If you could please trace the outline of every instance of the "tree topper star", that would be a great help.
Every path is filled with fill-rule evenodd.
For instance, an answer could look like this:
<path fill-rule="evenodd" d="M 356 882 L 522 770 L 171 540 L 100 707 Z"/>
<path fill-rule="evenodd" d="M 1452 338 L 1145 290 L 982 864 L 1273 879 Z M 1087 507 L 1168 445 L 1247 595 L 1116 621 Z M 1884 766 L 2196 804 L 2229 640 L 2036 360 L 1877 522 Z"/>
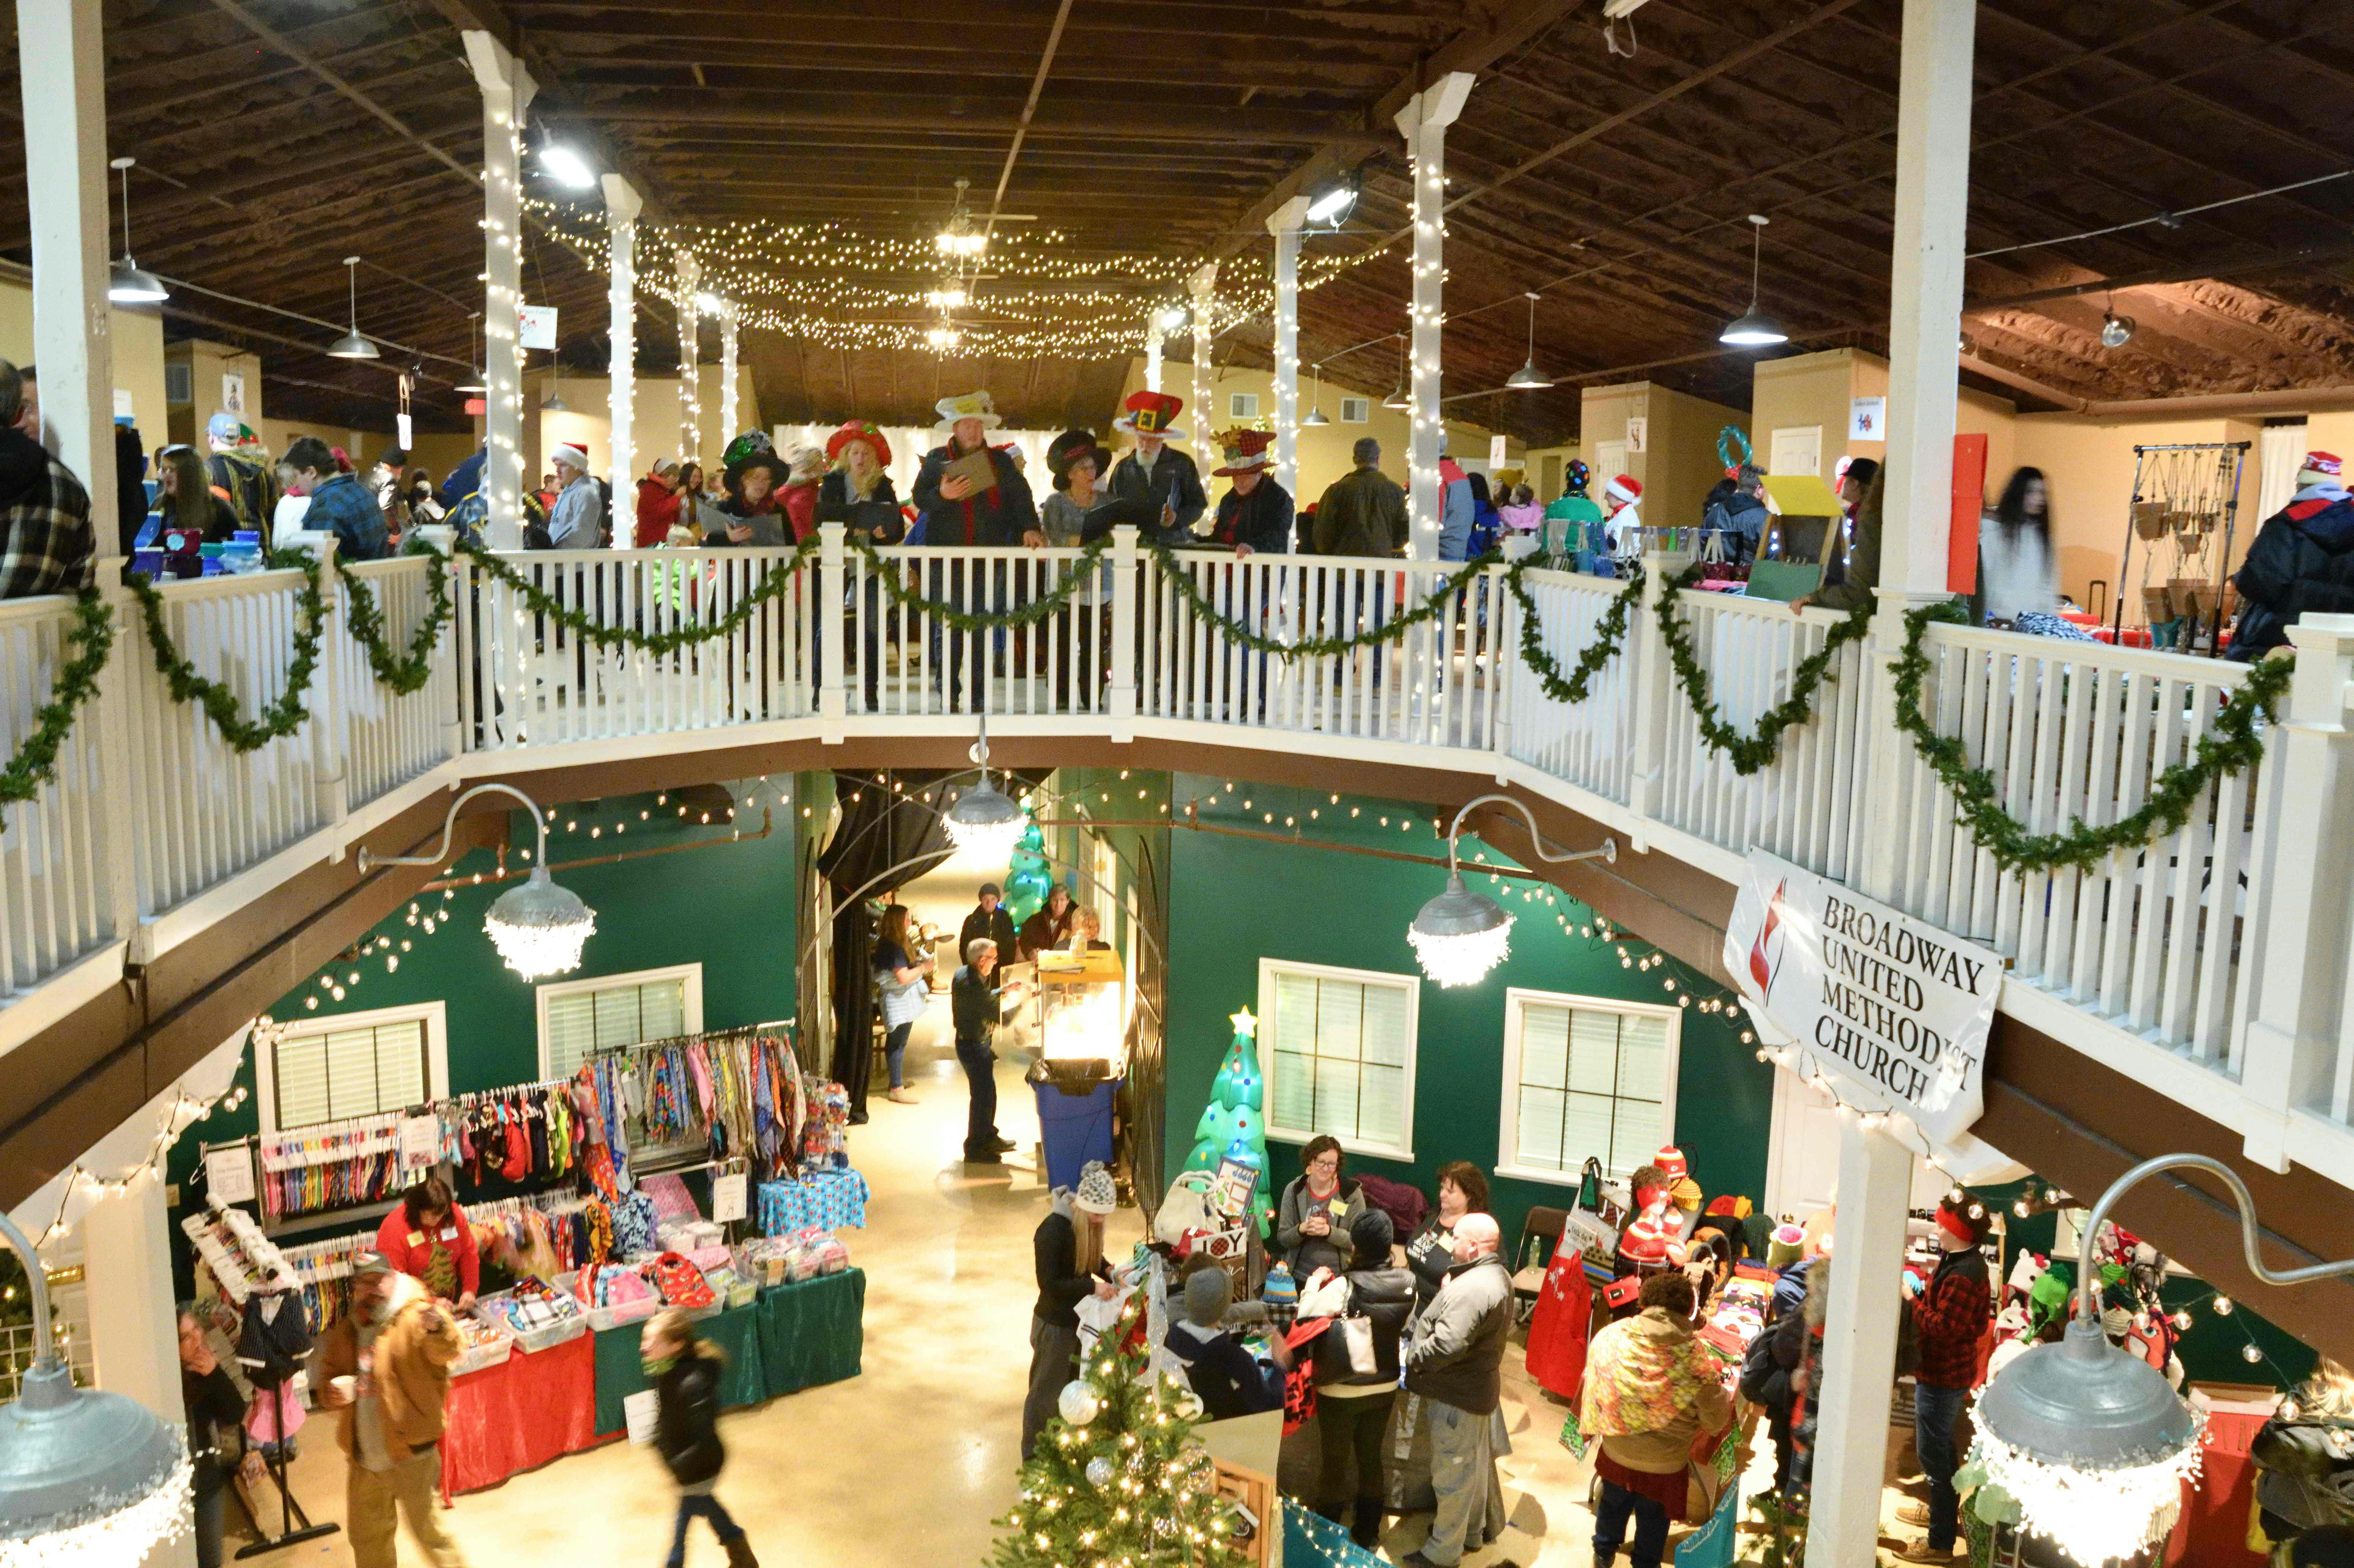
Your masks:
<path fill-rule="evenodd" d="M 1242 1010 L 1229 1017 L 1235 1033 L 1240 1035 L 1255 1039 L 1257 1021 L 1246 1006 Z"/>

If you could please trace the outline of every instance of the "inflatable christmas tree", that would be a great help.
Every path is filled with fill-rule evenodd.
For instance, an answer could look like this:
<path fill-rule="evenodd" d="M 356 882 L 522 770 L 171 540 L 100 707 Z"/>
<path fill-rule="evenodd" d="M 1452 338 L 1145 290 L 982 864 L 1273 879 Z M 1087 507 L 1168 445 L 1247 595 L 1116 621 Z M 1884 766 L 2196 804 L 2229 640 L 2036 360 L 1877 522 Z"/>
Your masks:
<path fill-rule="evenodd" d="M 1264 1085 L 1256 1047 L 1257 1020 L 1246 1007 L 1230 1018 L 1235 1031 L 1230 1047 L 1213 1081 L 1211 1097 L 1196 1125 L 1193 1146 L 1183 1169 L 1217 1171 L 1226 1159 L 1246 1165 L 1258 1175 L 1250 1207 L 1264 1233 L 1273 1215 L 1265 1175 L 1267 1155 L 1263 1116 Z"/>
<path fill-rule="evenodd" d="M 1017 929 L 1044 905 L 1054 883 L 1050 863 L 1044 853 L 1043 832 L 1034 821 L 1028 823 L 1011 855 L 1002 900 Z"/>

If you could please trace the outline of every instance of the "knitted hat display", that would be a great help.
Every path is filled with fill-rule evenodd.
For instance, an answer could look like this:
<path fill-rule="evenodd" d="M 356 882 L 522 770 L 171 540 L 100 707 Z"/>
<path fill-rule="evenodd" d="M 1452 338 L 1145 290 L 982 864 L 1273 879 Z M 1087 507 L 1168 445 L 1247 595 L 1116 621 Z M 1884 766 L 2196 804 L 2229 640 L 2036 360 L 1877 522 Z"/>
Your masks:
<path fill-rule="evenodd" d="M 1627 1257 L 1639 1265 L 1665 1265 L 1669 1260 L 1671 1234 L 1668 1227 L 1653 1215 L 1647 1213 L 1628 1224 L 1620 1239 L 1620 1248 Z"/>
<path fill-rule="evenodd" d="M 1218 438 L 1225 464 L 1213 471 L 1213 477 L 1230 477 L 1240 473 L 1264 471 L 1272 465 L 1274 434 L 1268 431 L 1237 429 L 1222 433 Z"/>
<path fill-rule="evenodd" d="M 1677 1146 L 1662 1146 L 1650 1162 L 1670 1177 L 1680 1181 L 1690 1174 L 1688 1161 L 1683 1152 Z"/>
<path fill-rule="evenodd" d="M 1175 420 L 1183 405 L 1182 399 L 1171 395 L 1150 391 L 1138 391 L 1126 399 L 1121 416 L 1114 420 L 1112 428 L 1124 433 L 1171 440 L 1185 440 L 1185 432 L 1176 427 Z"/>
<path fill-rule="evenodd" d="M 2309 475 L 2317 480 L 2337 480 L 2342 478 L 2343 469 L 2342 460 L 2336 454 L 2314 450 L 2306 454 L 2300 466 L 2298 478 L 2303 479 Z"/>
<path fill-rule="evenodd" d="M 1090 1160 L 1084 1165 L 1075 1196 L 1076 1206 L 1090 1213 L 1100 1215 L 1108 1214 L 1117 1205 L 1117 1193 L 1112 1179 L 1102 1162 Z"/>
<path fill-rule="evenodd" d="M 991 394 L 985 388 L 970 393 L 940 399 L 935 406 L 940 420 L 935 431 L 944 434 L 949 432 L 957 422 L 965 418 L 978 418 L 985 429 L 996 429 L 1003 421 L 994 408 Z"/>
<path fill-rule="evenodd" d="M 878 465 L 887 467 L 893 460 L 890 446 L 880 428 L 868 421 L 850 420 L 842 425 L 828 437 L 824 450 L 828 461 L 840 461 L 844 448 L 854 441 L 864 441 L 873 451 Z"/>
<path fill-rule="evenodd" d="M 1755 1211 L 1752 1202 L 1747 1197 L 1731 1194 L 1723 1194 L 1708 1202 L 1703 1213 L 1709 1216 L 1726 1216 L 1737 1219 L 1746 1219 Z"/>
<path fill-rule="evenodd" d="M 1641 482 L 1628 475 L 1620 474 L 1610 480 L 1606 486 L 1606 495 L 1625 503 L 1632 503 L 1639 501 L 1642 492 Z"/>
<path fill-rule="evenodd" d="M 1272 1306 L 1296 1306 L 1299 1294 L 1298 1284 L 1287 1263 L 1278 1262 L 1272 1266 L 1263 1279 L 1261 1299 Z M 1188 1280 L 1189 1291 L 1192 1283 Z"/>

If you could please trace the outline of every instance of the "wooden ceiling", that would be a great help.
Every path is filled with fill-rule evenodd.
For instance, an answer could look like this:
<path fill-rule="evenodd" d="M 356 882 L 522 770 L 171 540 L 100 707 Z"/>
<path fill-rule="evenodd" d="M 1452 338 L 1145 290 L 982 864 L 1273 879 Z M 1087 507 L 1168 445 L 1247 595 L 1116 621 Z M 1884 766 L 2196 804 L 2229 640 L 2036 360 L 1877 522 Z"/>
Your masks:
<path fill-rule="evenodd" d="M 1480 77 L 1449 143 L 1447 387 L 1451 412 L 1543 442 L 1575 434 L 1581 386 L 1642 377 L 1746 407 L 1752 359 L 1713 341 L 1749 300 L 1748 212 L 1766 214 L 1761 300 L 1795 334 L 1787 353 L 1850 344 L 1884 352 L 1901 0 L 1649 0 L 1635 16 L 1632 57 L 1605 48 L 1597 6 L 1575 0 L 1006 0 L 982 8 L 891 0 L 847 8 L 813 0 L 106 0 L 111 150 L 133 156 L 132 235 L 140 262 L 181 282 L 164 313 L 169 334 L 239 341 L 261 354 L 271 411 L 361 425 L 387 423 L 394 369 L 417 365 L 420 428 L 462 428 L 454 383 L 471 356 L 465 304 L 480 299 L 480 108 L 459 32 L 486 26 L 518 48 L 543 86 L 533 126 L 632 176 L 660 219 L 853 220 L 886 238 L 923 239 L 949 216 L 956 181 L 1062 232 L 1074 259 L 1126 252 L 1221 258 L 1229 278 L 1264 274 L 1267 212 L 1336 171 L 1356 171 L 1364 194 L 1342 233 L 1312 237 L 1309 252 L 1359 261 L 1302 299 L 1301 355 L 1338 385 L 1386 392 L 1405 318 L 1406 175 L 1389 115 L 1430 74 L 1466 68 Z M 1970 377 L 2028 406 L 2354 383 L 2354 178 L 2233 200 L 2353 169 L 2354 8 L 2338 0 L 1989 0 L 1980 6 L 1970 248 L 1969 313 Z M 985 381 L 1020 423 L 1103 416 L 1123 366 L 1049 355 L 995 359 L 839 347 L 755 331 L 745 350 L 767 418 L 923 418 L 938 390 Z M 567 248 L 536 229 L 526 238 L 526 294 L 561 308 L 567 366 L 602 369 L 605 287 Z M 324 357 L 345 316 L 344 256 L 360 254 L 360 325 L 401 350 L 371 366 Z M 646 301 L 639 327 L 641 369 L 667 372 L 678 353 L 667 306 Z M 1525 357 L 1526 291 L 1539 291 L 1535 360 L 1561 381 L 1547 392 L 1495 392 Z M 1219 339 L 1218 362 L 1265 366 L 1271 334 L 1255 321 Z M 21 184 L 0 195 L 0 256 L 27 254 Z M 2101 346 L 2104 310 L 2137 323 L 2122 348 Z M 531 194 L 578 201 L 535 173 Z"/>

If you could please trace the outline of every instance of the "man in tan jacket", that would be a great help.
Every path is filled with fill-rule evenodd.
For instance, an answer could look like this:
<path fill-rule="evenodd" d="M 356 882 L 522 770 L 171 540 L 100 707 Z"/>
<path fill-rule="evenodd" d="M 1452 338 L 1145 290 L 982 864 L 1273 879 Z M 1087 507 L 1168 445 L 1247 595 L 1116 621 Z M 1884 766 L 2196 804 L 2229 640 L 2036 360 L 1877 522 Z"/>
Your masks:
<path fill-rule="evenodd" d="M 349 1461 L 346 1521 L 355 1568 L 397 1568 L 396 1514 L 403 1517 L 434 1568 L 465 1568 L 464 1559 L 434 1510 L 451 1368 L 463 1352 L 463 1342 L 451 1314 L 415 1278 L 392 1271 L 381 1255 L 368 1251 L 354 1261 L 354 1311 L 331 1328 L 323 1343 L 320 1370 L 327 1383 L 318 1401 L 323 1408 L 349 1407 L 338 1438 Z"/>

